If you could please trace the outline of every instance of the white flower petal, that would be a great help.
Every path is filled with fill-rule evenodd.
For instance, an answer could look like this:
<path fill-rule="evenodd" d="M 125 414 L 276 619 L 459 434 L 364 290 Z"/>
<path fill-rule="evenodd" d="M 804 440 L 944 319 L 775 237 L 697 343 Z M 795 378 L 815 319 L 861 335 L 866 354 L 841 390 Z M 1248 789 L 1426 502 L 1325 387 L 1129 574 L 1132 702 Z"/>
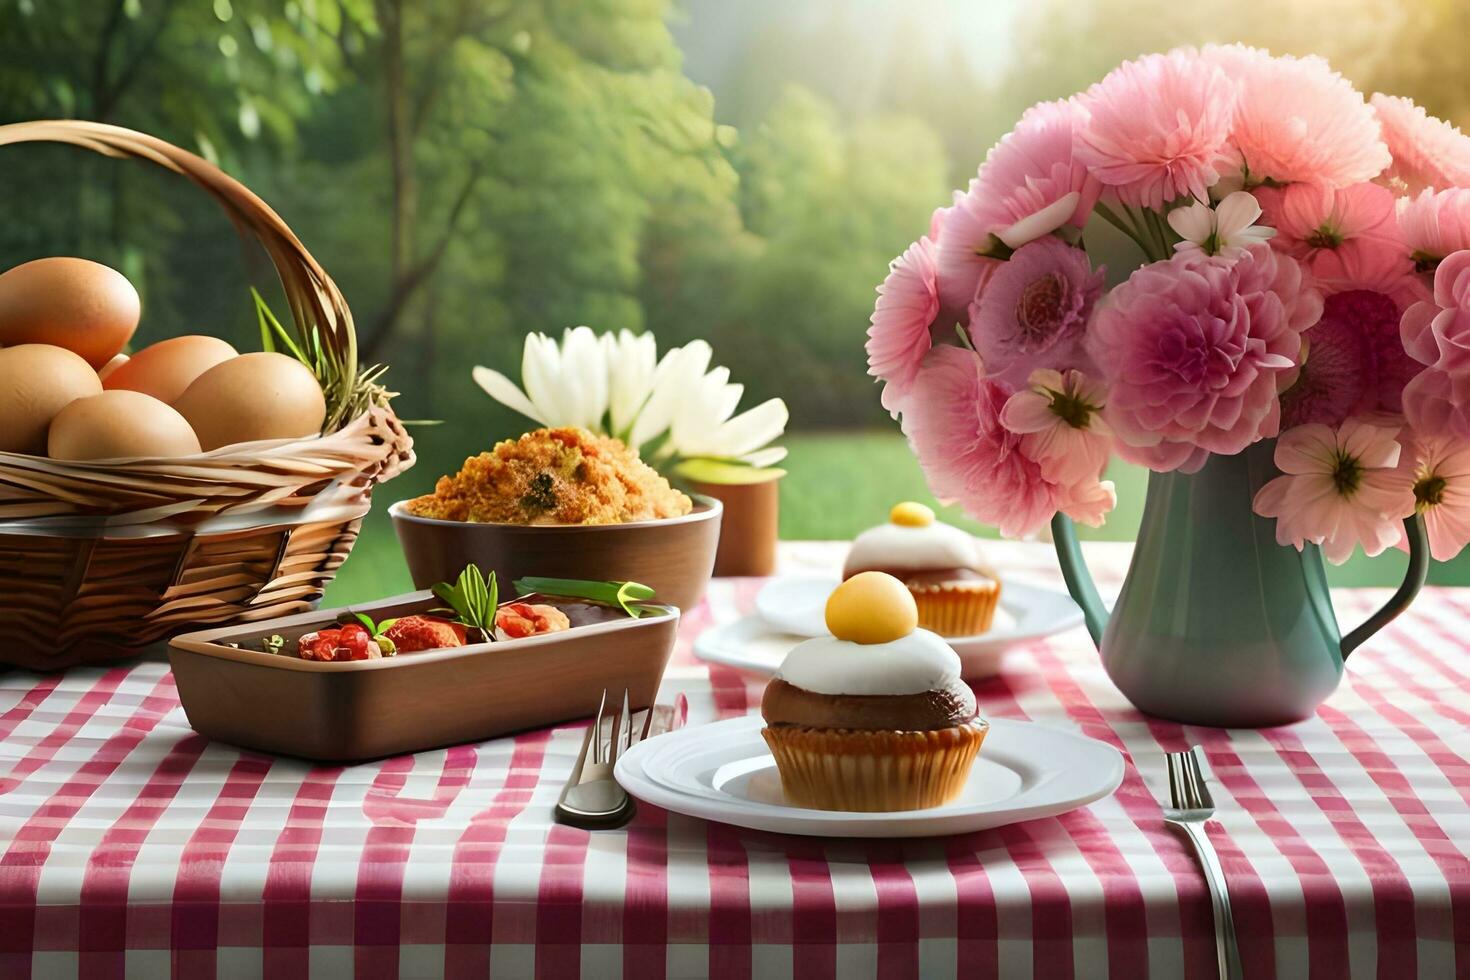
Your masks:
<path fill-rule="evenodd" d="M 574 424 L 573 415 L 561 394 L 560 354 L 555 341 L 537 333 L 527 334 L 523 352 L 522 383 L 529 399 L 540 411 L 545 425 L 554 427 Z"/>
<path fill-rule="evenodd" d="M 737 416 L 720 426 L 715 436 L 725 455 L 738 456 L 753 452 L 782 435 L 789 418 L 789 412 L 784 402 L 778 398 L 773 398 Z"/>
<path fill-rule="evenodd" d="M 1242 191 L 1236 191 L 1226 196 L 1215 208 L 1215 228 L 1220 239 L 1234 241 L 1237 235 L 1252 226 L 1262 213 L 1259 203 L 1252 194 Z"/>
<path fill-rule="evenodd" d="M 1072 191 L 1062 196 L 1049 205 L 996 233 L 997 237 L 1007 246 L 1013 250 L 1053 232 L 1068 222 L 1076 211 L 1080 198 L 1080 192 Z"/>
<path fill-rule="evenodd" d="M 1206 204 L 1196 201 L 1189 206 L 1176 208 L 1168 213 L 1167 220 L 1171 228 L 1186 241 L 1202 246 L 1214 233 L 1214 213 Z"/>
<path fill-rule="evenodd" d="M 472 369 L 472 378 L 489 396 L 504 405 L 544 426 L 549 424 L 541 412 L 511 380 L 501 373 L 482 366 L 477 366 Z"/>
<path fill-rule="evenodd" d="M 740 456 L 739 461 L 756 468 L 764 468 L 772 466 L 782 461 L 788 454 L 788 450 L 784 447 L 770 447 Z"/>

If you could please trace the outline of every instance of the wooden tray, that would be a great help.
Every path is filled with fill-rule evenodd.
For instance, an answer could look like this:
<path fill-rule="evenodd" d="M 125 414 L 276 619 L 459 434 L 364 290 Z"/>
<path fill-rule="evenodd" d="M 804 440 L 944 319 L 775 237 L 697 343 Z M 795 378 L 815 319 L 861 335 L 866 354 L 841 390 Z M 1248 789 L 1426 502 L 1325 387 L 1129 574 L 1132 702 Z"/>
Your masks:
<path fill-rule="evenodd" d="M 248 748 L 327 762 L 360 761 L 490 738 L 594 714 L 605 687 L 618 699 L 626 686 L 633 708 L 652 706 L 674 643 L 680 611 L 673 606 L 657 606 L 657 614 L 577 625 L 585 603 L 526 596 L 515 601 L 544 601 L 566 606 L 574 627 L 560 633 L 354 662 L 320 662 L 232 647 L 226 643 L 256 643 L 274 633 L 283 636 L 291 650 L 300 635 L 333 623 L 342 609 L 317 611 L 253 624 L 179 635 L 170 642 L 169 657 L 182 705 L 192 727 L 204 735 Z M 350 607 L 377 619 L 430 611 L 441 603 L 427 591 Z"/>

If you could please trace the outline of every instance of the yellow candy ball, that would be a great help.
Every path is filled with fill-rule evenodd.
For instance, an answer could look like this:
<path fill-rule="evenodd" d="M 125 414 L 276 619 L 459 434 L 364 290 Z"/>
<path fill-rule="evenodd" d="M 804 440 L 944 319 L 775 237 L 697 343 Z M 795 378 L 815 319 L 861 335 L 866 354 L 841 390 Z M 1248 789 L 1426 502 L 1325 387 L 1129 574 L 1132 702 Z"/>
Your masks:
<path fill-rule="evenodd" d="M 825 608 L 825 618 L 828 629 L 836 638 L 862 644 L 876 644 L 889 642 L 910 634 L 918 625 L 916 601 L 906 586 L 893 576 L 878 571 L 865 571 L 852 576 L 837 587 L 828 599 Z"/>
<path fill-rule="evenodd" d="M 925 527 L 931 525 L 935 520 L 935 515 L 932 509 L 920 503 L 911 501 L 906 501 L 897 504 L 891 509 L 889 517 L 891 523 L 901 526 L 910 527 Z"/>

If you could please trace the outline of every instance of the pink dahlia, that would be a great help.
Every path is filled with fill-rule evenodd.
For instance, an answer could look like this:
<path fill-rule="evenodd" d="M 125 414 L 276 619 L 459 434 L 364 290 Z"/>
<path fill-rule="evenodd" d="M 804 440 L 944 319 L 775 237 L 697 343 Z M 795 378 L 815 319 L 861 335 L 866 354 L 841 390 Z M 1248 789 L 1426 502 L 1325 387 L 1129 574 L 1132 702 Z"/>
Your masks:
<path fill-rule="evenodd" d="M 1301 334 L 1321 317 L 1322 296 L 1307 283 L 1297 263 L 1258 244 L 1244 258 L 1234 261 L 1187 251 L 1138 269 L 1101 304 L 1088 334 L 1089 350 L 1111 384 L 1106 416 L 1122 443 L 1144 451 L 1127 454 L 1157 469 L 1194 468 L 1204 461 L 1198 451 L 1233 454 L 1260 438 L 1276 435 L 1280 420 L 1279 386 L 1297 367 L 1302 345 Z"/>
<path fill-rule="evenodd" d="M 1304 354 L 1298 378 L 1281 396 L 1282 426 L 1289 427 L 1314 422 L 1336 427 L 1350 416 L 1376 412 L 1401 413 L 1404 387 L 1423 367 L 1405 352 L 1398 327 L 1403 310 L 1388 294 L 1366 289 L 1355 289 L 1331 294 L 1324 299 L 1320 320 L 1303 334 Z"/>
<path fill-rule="evenodd" d="M 1072 151 L 1079 112 L 1073 103 L 1063 101 L 1037 104 L 1023 115 L 1014 130 L 994 145 L 966 193 L 956 192 L 955 203 L 938 237 L 940 296 L 946 308 L 961 312 L 972 301 L 984 275 L 995 271 L 996 258 L 1067 225 L 1080 229 L 1091 213 L 1102 188 Z"/>
<path fill-rule="evenodd" d="M 1398 521 L 1414 512 L 1414 500 L 1409 481 L 1398 468 L 1401 451 L 1394 428 L 1379 427 L 1350 419 L 1337 429 L 1316 423 L 1286 430 L 1275 447 L 1274 460 L 1283 475 L 1272 479 L 1257 492 L 1252 507 L 1258 515 L 1277 518 L 1276 539 L 1281 545 L 1294 544 L 1299 550 L 1308 542 L 1320 544 L 1327 559 L 1336 565 L 1345 562 L 1359 543 L 1370 557 L 1390 548 L 1399 538 Z"/>
<path fill-rule="evenodd" d="M 1160 208 L 1165 202 L 1188 196 L 1205 200 L 1208 188 L 1217 182 L 1226 155 L 1234 104 L 1234 87 L 1223 72 L 1202 60 L 1195 52 L 1181 49 L 1165 54 L 1154 54 L 1121 64 L 1079 98 L 1088 118 L 1077 137 L 1077 155 L 1094 175 L 1128 205 Z"/>
<path fill-rule="evenodd" d="M 1000 416 L 1011 390 L 986 377 L 980 358 L 973 352 L 954 346 L 939 346 L 929 351 L 903 414 L 903 428 L 935 495 L 944 500 L 958 502 L 976 519 L 995 526 L 1006 536 L 1017 537 L 1040 529 L 1059 509 L 1080 521 L 1096 524 L 1110 507 L 1112 488 L 1094 478 L 1067 487 L 1044 478 L 1040 465 L 1020 451 L 1021 437 L 1002 426 Z"/>
<path fill-rule="evenodd" d="M 1370 180 L 1391 163 L 1374 112 L 1357 90 L 1320 57 L 1275 57 L 1262 50 L 1236 44 L 1204 47 L 1202 58 L 1221 68 L 1237 88 L 1231 138 L 1243 161 L 1250 184 L 1272 181 L 1283 184 L 1302 182 L 1338 188 Z"/>
<path fill-rule="evenodd" d="M 1407 353 L 1421 363 L 1427 365 L 1439 365 L 1449 370 L 1460 371 L 1470 364 L 1470 249 L 1454 253 L 1440 262 L 1434 277 L 1433 297 L 1415 304 L 1405 311 L 1400 324 L 1400 336 Z"/>
<path fill-rule="evenodd" d="M 1103 271 L 1093 272 L 1086 253 L 1049 236 L 1021 247 L 998 269 L 970 307 L 969 335 L 989 374 L 1014 387 L 1023 386 L 1032 372 L 1040 368 L 1089 368 L 1089 363 L 1082 346 L 1087 323 L 1104 286 Z"/>
<path fill-rule="evenodd" d="M 1422 271 L 1431 271 L 1439 261 L 1453 252 L 1470 248 L 1470 188 L 1455 188 L 1447 190 L 1422 192 L 1417 197 L 1399 200 L 1398 209 L 1399 226 L 1407 249 Z"/>
<path fill-rule="evenodd" d="M 1470 186 L 1470 139 L 1449 123 L 1430 115 L 1410 99 L 1375 93 L 1370 101 L 1381 126 L 1383 136 L 1393 161 L 1378 178 L 1401 193 L 1416 194 L 1427 188 L 1441 189 Z"/>
<path fill-rule="evenodd" d="M 1416 433 L 1426 436 L 1444 435 L 1470 439 L 1470 376 L 1463 372 L 1451 372 L 1436 365 L 1423 370 L 1403 390 L 1404 417 Z"/>
<path fill-rule="evenodd" d="M 902 401 L 912 385 L 924 356 L 932 345 L 930 329 L 939 313 L 934 242 L 925 237 L 914 243 L 891 264 L 888 276 L 879 288 L 866 346 L 870 374 L 885 382 L 881 398 L 883 406 L 896 416 Z"/>

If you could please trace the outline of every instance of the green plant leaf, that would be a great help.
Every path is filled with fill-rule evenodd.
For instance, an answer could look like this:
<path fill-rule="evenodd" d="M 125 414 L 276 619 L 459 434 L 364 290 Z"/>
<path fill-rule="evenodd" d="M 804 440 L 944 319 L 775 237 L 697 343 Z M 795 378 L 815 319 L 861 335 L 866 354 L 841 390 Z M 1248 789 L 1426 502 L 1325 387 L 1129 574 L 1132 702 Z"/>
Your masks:
<path fill-rule="evenodd" d="M 517 580 L 513 583 L 519 594 L 541 593 L 572 598 L 580 598 L 608 605 L 618 605 L 632 618 L 637 618 L 649 610 L 636 604 L 654 598 L 656 590 L 646 585 L 635 582 L 596 581 L 540 577 L 528 577 Z"/>
<path fill-rule="evenodd" d="M 488 636 L 493 637 L 495 613 L 498 605 L 498 589 L 493 571 L 487 580 L 476 565 L 470 563 L 459 575 L 454 585 L 444 582 L 435 584 L 431 589 L 434 595 L 444 602 L 463 625 L 480 629 Z"/>

